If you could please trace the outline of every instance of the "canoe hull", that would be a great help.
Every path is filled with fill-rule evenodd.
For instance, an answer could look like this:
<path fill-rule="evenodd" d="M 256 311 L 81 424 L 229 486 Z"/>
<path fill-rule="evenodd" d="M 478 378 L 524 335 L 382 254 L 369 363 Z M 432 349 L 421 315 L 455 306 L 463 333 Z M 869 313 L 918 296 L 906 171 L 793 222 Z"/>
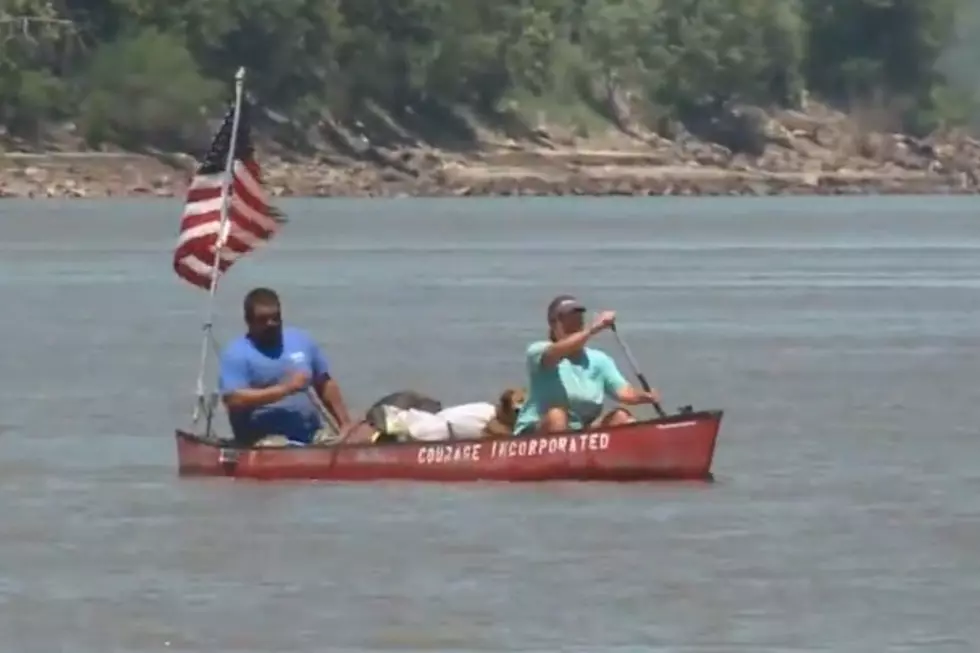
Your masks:
<path fill-rule="evenodd" d="M 278 448 L 235 448 L 226 441 L 208 440 L 184 431 L 176 430 L 178 469 L 180 476 L 217 476 L 261 480 L 317 480 L 352 481 L 401 480 L 440 482 L 493 481 L 536 482 L 555 480 L 607 481 L 676 480 L 710 480 L 712 462 L 723 411 L 695 412 L 621 426 L 581 432 L 530 437 L 463 440 L 435 443 L 356 444 Z"/>

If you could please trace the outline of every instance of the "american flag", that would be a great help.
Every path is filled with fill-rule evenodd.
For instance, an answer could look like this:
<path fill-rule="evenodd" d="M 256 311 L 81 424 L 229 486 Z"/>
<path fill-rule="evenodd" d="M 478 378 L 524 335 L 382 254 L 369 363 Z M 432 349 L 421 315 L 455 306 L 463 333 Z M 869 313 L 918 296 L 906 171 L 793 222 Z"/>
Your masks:
<path fill-rule="evenodd" d="M 234 119 L 234 104 L 229 109 L 190 185 L 181 221 L 178 240 L 172 266 L 179 277 L 202 289 L 209 289 L 215 260 L 215 250 L 221 231 L 222 185 L 224 181 Z M 219 274 L 223 274 L 239 258 L 271 239 L 284 221 L 278 211 L 270 206 L 262 186 L 260 167 L 255 160 L 250 135 L 250 103 L 243 96 L 241 105 L 233 168 L 233 182 L 229 188 L 227 238 L 218 261 Z"/>

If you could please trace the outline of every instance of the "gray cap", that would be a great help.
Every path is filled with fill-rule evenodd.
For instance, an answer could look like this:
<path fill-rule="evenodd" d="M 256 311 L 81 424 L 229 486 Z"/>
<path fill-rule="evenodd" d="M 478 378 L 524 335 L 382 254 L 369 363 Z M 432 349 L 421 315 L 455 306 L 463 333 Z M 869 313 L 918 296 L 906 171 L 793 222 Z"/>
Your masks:
<path fill-rule="evenodd" d="M 574 296 L 565 294 L 555 297 L 548 306 L 547 313 L 547 318 L 549 323 L 562 316 L 575 312 L 586 312 L 585 306 Z"/>

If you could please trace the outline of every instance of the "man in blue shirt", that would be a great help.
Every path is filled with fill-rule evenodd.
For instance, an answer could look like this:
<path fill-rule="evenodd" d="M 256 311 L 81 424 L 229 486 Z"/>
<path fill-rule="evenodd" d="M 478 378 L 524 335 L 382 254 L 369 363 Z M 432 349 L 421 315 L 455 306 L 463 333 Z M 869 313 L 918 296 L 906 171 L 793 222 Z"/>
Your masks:
<path fill-rule="evenodd" d="M 246 294 L 243 311 L 248 332 L 227 344 L 220 358 L 219 389 L 228 414 L 235 440 L 246 445 L 252 445 L 269 436 L 282 436 L 293 442 L 310 444 L 323 426 L 323 419 L 310 390 L 315 391 L 339 426 L 342 434 L 347 432 L 352 425 L 337 382 L 331 377 L 326 357 L 313 339 L 303 330 L 283 326 L 280 302 L 277 294 L 269 288 L 256 288 Z"/>

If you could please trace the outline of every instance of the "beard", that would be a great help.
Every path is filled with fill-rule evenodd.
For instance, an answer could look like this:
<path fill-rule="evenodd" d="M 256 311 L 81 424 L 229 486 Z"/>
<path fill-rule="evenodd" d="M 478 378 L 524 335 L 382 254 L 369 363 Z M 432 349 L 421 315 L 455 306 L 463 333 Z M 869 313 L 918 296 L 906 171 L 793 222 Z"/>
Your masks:
<path fill-rule="evenodd" d="M 280 346 L 282 342 L 282 326 L 277 326 L 265 327 L 254 331 L 251 335 L 254 342 L 262 348 L 274 348 Z"/>

